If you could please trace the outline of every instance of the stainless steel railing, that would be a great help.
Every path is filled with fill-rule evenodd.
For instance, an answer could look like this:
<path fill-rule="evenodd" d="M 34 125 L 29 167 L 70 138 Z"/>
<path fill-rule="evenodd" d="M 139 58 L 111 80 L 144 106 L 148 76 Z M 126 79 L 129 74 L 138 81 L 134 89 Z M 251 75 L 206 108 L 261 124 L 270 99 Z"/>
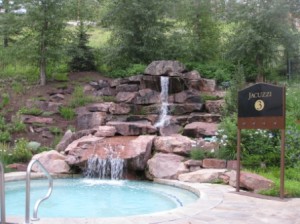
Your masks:
<path fill-rule="evenodd" d="M 31 160 L 29 164 L 28 164 L 26 176 L 26 199 L 25 218 L 25 224 L 30 224 L 30 182 L 31 178 L 30 179 L 31 170 L 33 165 L 36 164 L 40 167 L 47 177 L 49 181 L 49 188 L 47 194 L 42 198 L 36 201 L 33 212 L 33 218 L 31 219 L 32 221 L 36 221 L 40 219 L 37 216 L 39 205 L 44 201 L 49 198 L 52 192 L 53 188 L 53 179 L 49 173 L 43 165 L 37 160 Z"/>
<path fill-rule="evenodd" d="M 1 206 L 1 224 L 5 224 L 6 223 L 6 219 L 5 202 L 5 185 L 4 170 L 2 162 L 0 162 L 0 195 L 1 199 L 0 197 L 1 202 L 0 200 Z"/>

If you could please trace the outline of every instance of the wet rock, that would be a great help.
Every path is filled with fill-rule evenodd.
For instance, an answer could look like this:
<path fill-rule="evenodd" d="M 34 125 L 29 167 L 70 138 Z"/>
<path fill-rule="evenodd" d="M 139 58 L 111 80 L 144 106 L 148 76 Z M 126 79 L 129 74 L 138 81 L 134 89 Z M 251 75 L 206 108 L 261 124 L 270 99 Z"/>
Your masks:
<path fill-rule="evenodd" d="M 150 75 L 158 76 L 163 75 L 173 76 L 177 76 L 181 73 L 182 73 L 186 70 L 185 66 L 181 63 L 177 61 L 167 61 L 161 60 L 163 61 L 154 61 L 145 69 L 144 73 Z"/>
<path fill-rule="evenodd" d="M 157 153 L 149 160 L 148 161 L 148 178 L 153 179 L 153 178 L 172 179 L 177 179 L 179 174 L 185 173 L 190 171 L 184 166 L 184 165 L 182 161 L 186 158 L 183 157 L 178 155 L 172 154 Z"/>
<path fill-rule="evenodd" d="M 125 136 L 135 136 L 147 134 L 152 134 L 156 133 L 156 128 L 153 127 L 150 122 L 145 121 L 139 122 L 126 122 L 110 121 L 112 122 L 108 122 L 106 125 L 110 126 L 114 126 L 116 129 L 118 134 Z"/>

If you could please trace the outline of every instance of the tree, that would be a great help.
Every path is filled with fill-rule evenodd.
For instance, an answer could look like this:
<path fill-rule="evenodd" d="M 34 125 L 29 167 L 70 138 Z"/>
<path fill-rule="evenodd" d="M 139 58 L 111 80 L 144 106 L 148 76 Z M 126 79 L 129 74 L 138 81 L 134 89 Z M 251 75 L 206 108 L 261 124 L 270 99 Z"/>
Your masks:
<path fill-rule="evenodd" d="M 249 67 L 255 73 L 257 81 L 263 81 L 268 74 L 268 70 L 273 69 L 277 66 L 279 61 L 283 59 L 284 51 L 292 52 L 293 51 L 297 51 L 299 41 L 298 36 L 299 33 L 294 29 L 293 23 L 289 20 L 290 8 L 287 2 L 282 0 L 245 0 L 238 3 L 238 7 L 233 21 L 237 24 L 237 28 L 231 40 L 229 55 L 234 61 L 238 61 L 245 66 L 246 69 L 249 73 Z"/>
<path fill-rule="evenodd" d="M 184 1 L 180 1 L 179 6 L 181 9 L 181 14 L 180 19 L 183 23 L 183 35 L 185 36 L 188 54 L 187 56 L 189 60 L 202 62 L 211 60 L 216 58 L 219 52 L 219 35 L 218 24 L 216 19 L 213 15 L 213 11 L 218 12 L 223 4 L 212 4 L 215 2 L 211 0 L 186 0 Z"/>
<path fill-rule="evenodd" d="M 75 42 L 71 48 L 69 52 L 72 57 L 71 62 L 70 60 L 69 66 L 72 71 L 89 71 L 94 70 L 96 69 L 94 61 L 94 56 L 92 50 L 88 45 L 87 47 L 88 41 L 88 36 L 83 24 L 83 22 L 80 22 L 80 24 L 78 27 L 77 33 L 77 37 Z"/>
<path fill-rule="evenodd" d="M 125 66 L 129 63 L 148 63 L 152 60 L 159 59 L 163 57 L 161 53 L 162 51 L 165 38 L 165 33 L 167 28 L 165 20 L 163 19 L 165 14 L 164 7 L 165 1 L 149 0 L 115 0 L 109 1 L 108 10 L 104 22 L 112 31 L 110 43 L 111 44 L 109 62 L 119 66 Z"/>
<path fill-rule="evenodd" d="M 1 6 L 0 4 L 0 9 L 2 9 L 2 14 L 0 11 L 0 35 L 2 36 L 3 40 L 3 47 L 8 47 L 10 42 L 12 41 L 12 36 L 19 34 L 19 33 L 21 29 L 21 23 L 20 18 L 23 14 L 17 9 L 20 9 L 19 1 L 15 1 L 3 0 Z"/>
<path fill-rule="evenodd" d="M 27 11 L 26 16 L 26 32 L 24 32 L 24 38 L 21 44 L 26 44 L 26 48 L 31 50 L 28 53 L 28 58 L 36 61 L 39 67 L 40 75 L 40 85 L 46 85 L 46 74 L 48 62 L 49 63 L 59 59 L 62 54 L 63 45 L 66 13 L 65 8 L 66 1 L 56 0 L 26 0 L 26 4 L 25 6 Z"/>

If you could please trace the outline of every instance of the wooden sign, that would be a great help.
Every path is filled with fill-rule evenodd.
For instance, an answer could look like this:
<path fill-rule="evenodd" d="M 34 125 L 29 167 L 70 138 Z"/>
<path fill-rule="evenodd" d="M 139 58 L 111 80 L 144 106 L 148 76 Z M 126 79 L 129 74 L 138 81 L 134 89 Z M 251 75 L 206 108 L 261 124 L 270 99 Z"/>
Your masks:
<path fill-rule="evenodd" d="M 285 128 L 285 92 L 284 87 L 280 87 L 268 84 L 263 83 L 259 83 L 242 90 L 238 94 L 238 127 L 241 129 L 281 129 Z"/>
<path fill-rule="evenodd" d="M 280 193 L 280 197 L 284 199 L 284 165 L 285 143 L 285 87 L 281 87 L 269 84 L 263 83 L 259 83 L 239 91 L 238 96 L 238 124 L 237 147 L 237 173 L 236 190 L 239 191 L 240 187 L 240 165 L 241 143 L 241 129 L 281 129 L 281 158 Z"/>

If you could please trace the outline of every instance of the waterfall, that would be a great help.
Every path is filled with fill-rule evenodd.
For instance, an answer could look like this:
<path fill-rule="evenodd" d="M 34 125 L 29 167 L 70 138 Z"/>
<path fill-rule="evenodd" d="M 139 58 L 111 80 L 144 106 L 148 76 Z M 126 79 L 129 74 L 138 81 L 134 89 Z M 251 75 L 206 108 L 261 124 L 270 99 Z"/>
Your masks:
<path fill-rule="evenodd" d="M 168 99 L 168 93 L 169 81 L 169 77 L 165 76 L 161 76 L 160 80 L 161 84 L 161 91 L 160 95 L 161 103 L 161 107 L 158 121 L 153 125 L 156 127 L 163 127 L 169 123 L 169 120 L 167 116 L 168 110 L 168 104 L 169 106 Z"/>
<path fill-rule="evenodd" d="M 124 159 L 119 158 L 118 154 L 117 153 L 114 148 L 110 145 L 109 146 L 104 148 L 108 155 L 106 159 L 102 159 L 100 158 L 96 155 L 91 156 L 88 160 L 87 163 L 87 167 L 85 171 L 84 176 L 90 178 L 111 179 L 115 180 L 122 179 L 125 165 L 125 163 Z"/>

